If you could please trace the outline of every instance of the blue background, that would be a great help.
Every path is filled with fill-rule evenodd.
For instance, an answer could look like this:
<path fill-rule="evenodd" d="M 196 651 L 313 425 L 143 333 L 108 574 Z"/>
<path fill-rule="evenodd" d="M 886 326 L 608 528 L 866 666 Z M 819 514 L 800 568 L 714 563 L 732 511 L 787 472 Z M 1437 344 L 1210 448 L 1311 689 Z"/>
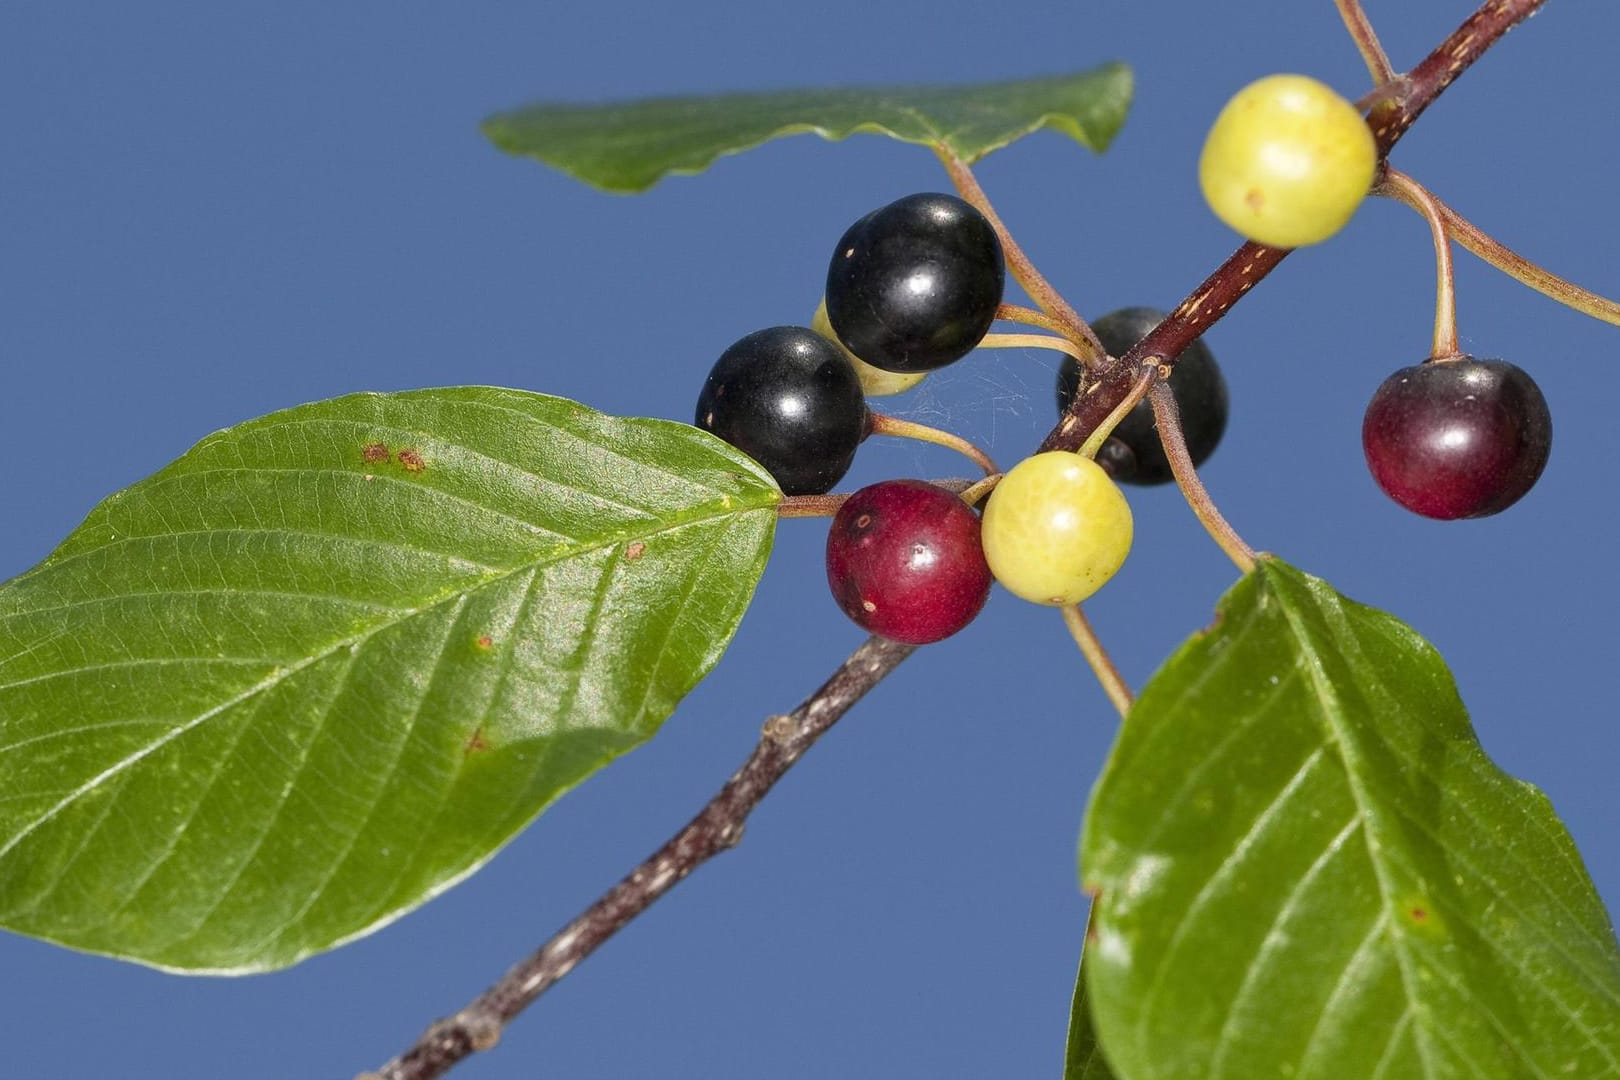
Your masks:
<path fill-rule="evenodd" d="M 771 5 L 750 2 L 123 4 L 9 0 L 0 10 L 0 463 L 0 577 L 36 563 L 101 497 L 154 471 L 213 429 L 300 402 L 362 390 L 486 382 L 568 395 L 609 411 L 685 419 L 713 356 L 755 327 L 810 319 L 835 237 L 858 216 L 903 194 L 948 186 L 928 152 L 878 138 L 784 140 L 635 198 L 611 197 L 487 146 L 475 127 L 484 114 L 525 102 L 838 83 L 973 80 L 1066 72 L 1118 57 L 1137 67 L 1138 102 L 1113 151 L 1101 158 L 1046 132 L 984 162 L 979 177 L 1032 257 L 1083 312 L 1176 303 L 1235 245 L 1198 198 L 1194 167 L 1203 132 L 1227 95 L 1275 69 L 1313 73 L 1356 97 L 1367 79 L 1330 2 L 1031 1 L 1013 8 L 904 0 Z M 914 658 L 826 739 L 755 815 L 741 848 L 705 868 L 542 999 L 465 1077 L 1055 1076 L 1084 915 L 1073 859 L 1077 824 L 1117 722 L 1052 614 L 999 593 L 971 630 Z M 1602 895 L 1620 903 L 1616 802 L 1614 420 L 1620 331 L 1567 311 L 1459 253 L 1463 346 L 1526 366 L 1550 399 L 1558 434 L 1547 475 L 1517 508 L 1492 520 L 1442 525 L 1409 517 L 1374 490 L 1357 445 L 1364 401 L 1387 373 L 1427 355 L 1434 278 L 1427 228 L 1404 207 L 1375 202 L 1332 244 L 1298 253 L 1208 335 L 1235 396 L 1232 429 L 1204 475 L 1228 516 L 1249 539 L 1414 624 L 1449 657 L 1487 749 L 1509 770 L 1546 788 L 1580 844 Z M 656 740 L 565 799 L 475 878 L 375 936 L 280 974 L 235 980 L 181 978 L 0 935 L 0 1076 L 345 1077 L 379 1064 L 562 924 L 686 819 L 746 754 L 764 717 L 798 702 L 859 640 L 821 584 L 821 525 L 789 521 L 737 643 Z M 1509 244 L 1595 290 L 1618 294 L 1613 54 L 1620 6 L 1555 2 L 1454 87 L 1397 149 L 1395 161 Z M 1172 488 L 1131 492 L 1139 532 L 1133 559 L 1088 609 L 1129 678 L 1139 685 L 1235 578 Z M 900 414 L 960 429 L 1011 464 L 1051 425 L 1051 354 L 997 350 L 973 356 L 894 404 Z M 1374 1 L 1369 8 L 1400 68 L 1412 64 L 1467 14 L 1468 3 Z M 874 439 L 845 487 L 892 475 L 962 475 L 965 466 L 943 451 Z"/>

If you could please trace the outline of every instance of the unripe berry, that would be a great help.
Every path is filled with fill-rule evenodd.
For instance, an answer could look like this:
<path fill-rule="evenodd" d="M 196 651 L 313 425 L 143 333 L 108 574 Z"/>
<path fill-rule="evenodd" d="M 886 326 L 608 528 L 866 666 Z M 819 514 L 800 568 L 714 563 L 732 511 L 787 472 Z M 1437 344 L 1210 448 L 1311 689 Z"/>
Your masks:
<path fill-rule="evenodd" d="M 1033 455 L 1008 471 L 990 495 L 983 514 L 982 543 L 993 576 L 1010 591 L 1024 599 L 1040 604 L 1069 605 L 1085 599 L 1107 582 L 1121 566 L 1132 544 L 1133 524 L 1130 508 L 1119 488 L 1093 460 L 1072 452 L 1054 451 Z"/>
<path fill-rule="evenodd" d="M 811 325 L 812 329 L 825 337 L 837 347 L 851 365 L 857 376 L 864 394 L 867 398 L 894 395 L 910 389 L 925 379 L 927 371 L 904 373 L 887 371 L 867 363 L 848 350 L 837 337 L 828 318 L 826 302 L 824 298 L 816 309 Z"/>
<path fill-rule="evenodd" d="M 1245 86 L 1226 104 L 1213 124 L 1200 158 L 1199 175 L 1205 199 L 1218 217 L 1246 238 L 1281 249 L 1323 242 L 1346 224 L 1368 191 L 1377 166 L 1377 148 L 1371 132 L 1355 107 L 1326 85 L 1302 75 L 1272 75 Z"/>

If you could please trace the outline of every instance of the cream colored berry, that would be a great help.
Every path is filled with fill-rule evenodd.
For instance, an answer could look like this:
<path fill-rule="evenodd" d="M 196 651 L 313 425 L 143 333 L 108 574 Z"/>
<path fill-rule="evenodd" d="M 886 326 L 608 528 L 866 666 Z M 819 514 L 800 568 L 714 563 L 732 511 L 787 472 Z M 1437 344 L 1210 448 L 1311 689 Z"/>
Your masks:
<path fill-rule="evenodd" d="M 1377 166 L 1377 152 L 1373 136 L 1356 108 L 1325 84 L 1306 76 L 1281 74 L 1263 78 L 1241 89 L 1220 112 L 1207 138 L 1199 164 L 1200 183 L 1207 202 L 1219 218 L 1247 238 L 1273 247 L 1292 248 L 1324 241 L 1345 225 L 1368 191 Z"/>
<path fill-rule="evenodd" d="M 1012 593 L 1032 602 L 1053 605 L 1075 604 L 1094 593 L 1114 575 L 1127 556 L 1134 536 L 1130 506 L 1114 481 L 1093 460 L 1074 453 L 1055 451 L 1033 455 L 1010 470 L 992 492 L 984 510 L 981 536 L 985 556 L 995 578 Z"/>
<path fill-rule="evenodd" d="M 868 397 L 890 396 L 911 389 L 926 377 L 928 371 L 904 372 L 891 372 L 867 363 L 858 358 L 843 345 L 832 328 L 827 312 L 826 302 L 824 298 L 816 310 L 810 327 L 835 344 L 855 370 L 864 394 Z"/>

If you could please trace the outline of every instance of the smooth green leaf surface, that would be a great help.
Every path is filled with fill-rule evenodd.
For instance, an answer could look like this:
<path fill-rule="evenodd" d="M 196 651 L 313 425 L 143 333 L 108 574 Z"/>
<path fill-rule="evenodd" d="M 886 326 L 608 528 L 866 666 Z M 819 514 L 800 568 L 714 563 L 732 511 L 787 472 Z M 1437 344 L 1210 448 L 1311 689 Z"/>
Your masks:
<path fill-rule="evenodd" d="M 483 124 L 486 135 L 507 152 L 531 156 L 598 188 L 620 192 L 642 192 L 666 175 L 700 173 L 721 156 L 737 153 L 781 136 L 811 133 L 836 141 L 858 132 L 880 133 L 912 143 L 948 147 L 969 163 L 1037 129 L 1052 128 L 1099 152 L 1106 148 L 1124 121 L 1132 93 L 1131 70 L 1117 63 L 1074 75 L 972 85 L 880 86 L 660 98 L 598 104 L 542 103 L 491 117 Z"/>
<path fill-rule="evenodd" d="M 1187 643 L 1149 683 L 1128 718 L 1092 800 L 1081 850 L 1085 882 L 1097 892 L 1086 964 L 1088 998 L 1103 1047 L 1121 1080 L 1212 1078 L 1586 1078 L 1620 1075 L 1620 964 L 1613 930 L 1570 838 L 1541 792 L 1500 772 L 1481 750 L 1442 658 L 1412 630 L 1387 614 L 1347 601 L 1326 584 L 1274 560 L 1265 560 L 1224 598 L 1216 624 Z"/>
<path fill-rule="evenodd" d="M 601 765 L 644 741 L 719 657 L 753 592 L 773 536 L 778 489 L 759 467 L 702 431 L 668 421 L 611 418 L 563 398 L 476 387 L 346 397 L 291 409 L 211 435 L 166 469 L 103 502 L 40 566 L 0 587 L 0 926 L 60 943 L 174 969 L 232 972 L 280 967 L 387 923 L 475 869 L 555 798 Z"/>

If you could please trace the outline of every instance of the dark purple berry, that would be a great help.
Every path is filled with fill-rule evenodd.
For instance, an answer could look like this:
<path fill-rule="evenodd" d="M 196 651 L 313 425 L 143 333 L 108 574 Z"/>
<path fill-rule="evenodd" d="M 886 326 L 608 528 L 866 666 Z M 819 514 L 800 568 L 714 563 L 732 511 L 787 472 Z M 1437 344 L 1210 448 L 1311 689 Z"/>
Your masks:
<path fill-rule="evenodd" d="M 1200 465 L 1211 455 L 1219 443 L 1227 423 L 1229 402 L 1226 384 L 1211 351 L 1200 338 L 1181 353 L 1168 382 L 1177 403 L 1183 434 L 1194 466 Z M 1120 482 L 1146 485 L 1163 484 L 1174 478 L 1161 442 L 1150 401 L 1144 399 L 1118 424 L 1096 459 Z M 1109 355 L 1122 356 L 1166 317 L 1166 313 L 1149 307 L 1128 307 L 1106 314 L 1091 324 Z M 1080 365 L 1071 358 L 1065 358 L 1057 375 L 1057 402 L 1060 416 L 1066 412 L 1081 382 Z"/>
<path fill-rule="evenodd" d="M 856 624 L 871 633 L 915 646 L 946 638 L 967 626 L 984 606 L 993 580 L 980 543 L 980 516 L 953 493 L 919 480 L 890 480 L 862 488 L 847 499 L 833 519 L 827 542 L 826 564 L 830 589 L 842 609 Z"/>
<path fill-rule="evenodd" d="M 738 448 L 768 470 L 785 494 L 824 494 L 845 475 L 866 432 L 867 412 L 857 375 L 836 345 L 807 327 L 779 326 L 751 333 L 726 350 L 712 368 L 697 401 L 695 424 Z"/>
<path fill-rule="evenodd" d="M 829 320 L 838 337 L 853 354 L 869 364 L 891 372 L 912 373 L 936 369 L 957 360 L 976 347 L 991 326 L 1003 295 L 1005 276 L 1003 251 L 993 228 L 982 214 L 959 198 L 948 194 L 926 193 L 904 197 L 861 218 L 841 238 L 830 263 L 825 294 Z"/>
<path fill-rule="evenodd" d="M 1444 520 L 1488 516 L 1507 508 L 1528 492 L 1542 473 L 1551 449 L 1551 412 L 1537 385 L 1525 371 L 1507 361 L 1460 358 L 1403 368 L 1392 375 L 1374 393 L 1363 420 L 1363 449 L 1375 482 L 1396 502 L 1419 515 Z"/>

